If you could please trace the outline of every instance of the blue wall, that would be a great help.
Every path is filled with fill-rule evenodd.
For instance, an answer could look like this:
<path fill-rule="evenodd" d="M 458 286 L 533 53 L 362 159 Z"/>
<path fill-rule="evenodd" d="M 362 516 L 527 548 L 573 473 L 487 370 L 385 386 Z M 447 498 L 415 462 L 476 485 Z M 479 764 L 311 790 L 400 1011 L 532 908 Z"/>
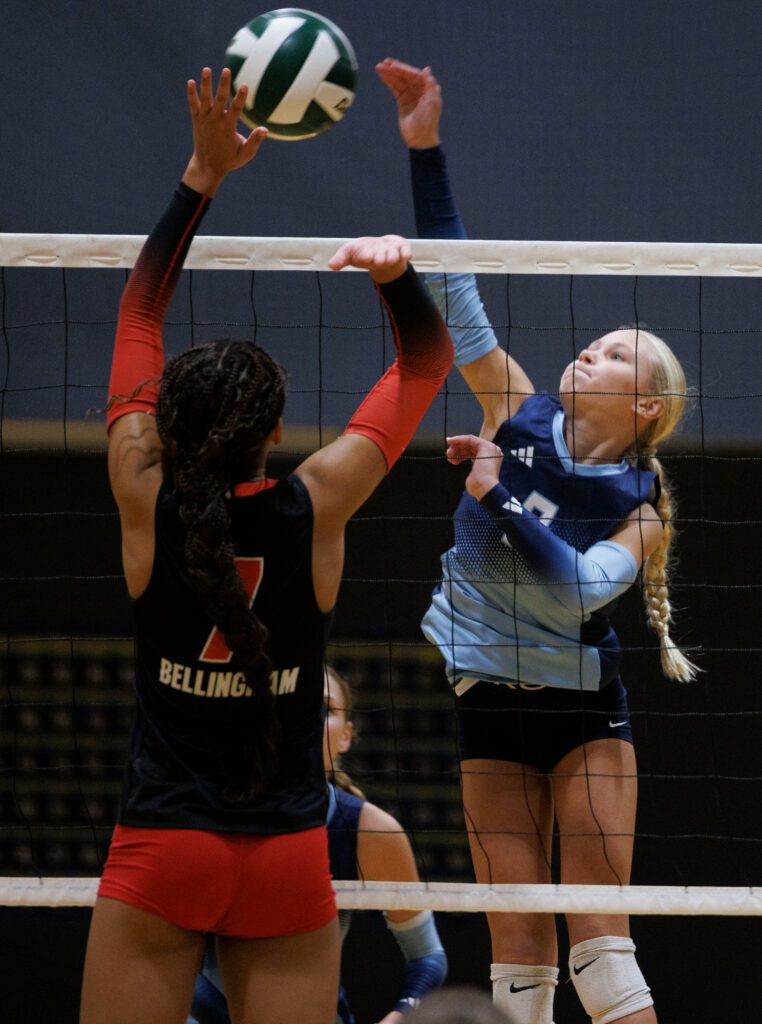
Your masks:
<path fill-rule="evenodd" d="M 474 5 L 448 0 L 320 0 L 319 9 L 343 27 L 355 45 L 361 69 L 357 100 L 344 122 L 326 135 L 300 144 L 269 142 L 253 166 L 231 177 L 202 228 L 208 234 L 339 236 L 414 229 L 404 150 L 397 135 L 392 101 L 373 72 L 374 62 L 388 54 L 433 66 L 445 89 L 444 130 L 460 205 L 472 237 L 756 242 L 762 239 L 759 40 L 762 6 L 754 0 L 489 0 Z M 0 228 L 5 231 L 145 233 L 156 219 L 190 152 L 183 82 L 206 62 L 218 67 L 231 34 L 261 10 L 249 2 L 21 2 L 5 0 L 0 41 L 3 188 L 0 200 Z M 642 281 L 635 296 L 631 280 L 575 279 L 571 322 L 568 279 L 514 280 L 511 322 L 554 329 L 511 333 L 512 350 L 541 387 L 554 388 L 565 362 L 596 333 L 638 316 L 672 342 L 704 399 L 685 430 L 709 443 L 759 437 L 762 418 L 755 396 L 762 392 L 758 353 L 762 291 L 757 281 L 709 281 L 700 297 L 698 280 Z M 5 324 L 12 350 L 6 418 L 81 418 L 88 408 L 101 405 L 122 274 L 12 270 L 6 274 Z M 342 334 L 322 337 L 326 391 L 360 391 L 371 384 L 382 358 L 379 340 L 359 346 Z M 260 337 L 295 373 L 289 419 L 298 423 L 315 422 L 315 336 L 288 336 L 280 329 Z M 236 332 L 228 322 L 250 324 L 249 281 L 223 284 L 216 273 L 196 282 L 195 308 L 207 322 L 195 338 Z M 314 323 L 318 301 L 315 282 L 276 284 L 260 284 L 260 320 Z M 368 322 L 379 316 L 368 291 L 356 280 L 329 293 L 327 313 L 338 323 Z M 505 281 L 484 282 L 494 321 L 506 325 Z M 343 423 L 355 397 L 329 397 L 321 412 L 325 423 Z M 473 426 L 474 408 L 456 402 L 449 409 L 451 427 Z M 66 337 L 60 325 L 64 300 L 75 323 Z M 186 321 L 188 300 L 182 286 L 174 317 Z M 63 398 L 64 348 L 70 384 L 82 385 Z M 188 329 L 182 325 L 169 347 L 187 345 Z M 441 435 L 442 409 L 427 421 Z"/>
<path fill-rule="evenodd" d="M 344 27 L 361 63 L 358 98 L 345 123 L 327 136 L 301 144 L 272 143 L 255 167 L 230 181 L 214 221 L 214 232 L 236 234 L 344 234 L 411 228 L 410 206 L 402 172 L 404 163 L 388 96 L 372 71 L 376 61 L 388 55 L 432 65 L 443 84 L 446 104 L 445 126 L 463 211 L 474 237 L 753 241 L 762 239 L 762 203 L 758 181 L 762 150 L 759 127 L 761 5 L 752 0 L 482 0 L 475 5 L 444 0 L 320 0 L 318 9 Z M 206 62 L 218 67 L 231 34 L 262 9 L 256 3 L 208 0 L 25 2 L 5 0 L 1 40 L 3 189 L 0 211 L 2 230 L 129 233 L 146 231 L 189 152 L 183 83 Z"/>

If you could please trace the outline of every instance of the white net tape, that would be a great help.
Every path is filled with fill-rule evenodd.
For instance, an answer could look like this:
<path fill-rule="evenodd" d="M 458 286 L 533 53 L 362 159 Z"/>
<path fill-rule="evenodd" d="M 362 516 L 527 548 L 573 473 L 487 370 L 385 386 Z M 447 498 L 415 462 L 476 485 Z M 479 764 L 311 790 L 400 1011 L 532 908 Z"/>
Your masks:
<path fill-rule="evenodd" d="M 412 240 L 413 264 L 421 271 L 536 274 L 628 275 L 751 277 L 762 276 L 762 244 L 593 242 L 470 240 L 419 240 Z M 345 238 L 302 238 L 202 236 L 195 239 L 185 262 L 186 269 L 250 270 L 328 270 L 328 261 Z M 145 236 L 14 234 L 0 234 L 0 266 L 129 268 L 133 266 Z"/>
<path fill-rule="evenodd" d="M 401 883 L 333 881 L 339 908 L 353 910 L 424 910 L 459 912 L 567 913 L 592 914 L 762 916 L 762 887 L 638 886 L 548 885 L 495 885 L 452 883 Z M 52 907 L 93 906 L 98 885 L 98 878 L 0 878 L 0 906 Z"/>

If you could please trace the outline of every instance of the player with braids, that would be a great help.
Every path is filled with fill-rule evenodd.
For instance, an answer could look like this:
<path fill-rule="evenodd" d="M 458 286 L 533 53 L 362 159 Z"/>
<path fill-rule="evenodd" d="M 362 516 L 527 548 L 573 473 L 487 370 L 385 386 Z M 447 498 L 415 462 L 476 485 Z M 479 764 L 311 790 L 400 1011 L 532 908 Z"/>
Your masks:
<path fill-rule="evenodd" d="M 220 342 L 190 350 L 170 361 L 164 373 L 156 413 L 156 426 L 163 448 L 164 469 L 172 474 L 181 519 L 186 529 L 185 554 L 188 573 L 211 621 L 216 624 L 241 667 L 256 698 L 256 715 L 237 719 L 236 727 L 246 739 L 241 749 L 250 769 L 241 797 L 254 795 L 252 788 L 262 784 L 275 767 L 277 722 L 274 712 L 275 698 L 270 689 L 271 662 L 266 648 L 267 630 L 252 608 L 236 563 L 226 492 L 230 480 L 246 480 L 255 473 L 254 452 L 259 457 L 266 439 L 281 419 L 285 402 L 284 376 L 280 367 L 264 350 L 253 345 Z"/>
<path fill-rule="evenodd" d="M 328 265 L 335 270 L 350 266 L 368 270 L 391 319 L 397 355 L 337 440 L 312 454 L 283 481 L 266 478 L 267 453 L 282 437 L 284 373 L 266 353 L 249 342 L 215 341 L 177 356 L 164 367 L 162 332 L 166 311 L 194 234 L 224 176 L 252 160 L 267 132 L 258 127 L 245 139 L 236 130 L 247 88 L 230 97 L 230 71 L 223 70 L 215 93 L 209 68 L 187 90 L 194 140 L 193 155 L 169 206 L 144 245 L 120 302 L 109 394 L 109 474 L 121 522 L 123 567 L 134 609 L 136 640 L 136 708 L 120 809 L 92 918 L 81 999 L 81 1024 L 181 1024 L 187 1019 L 207 934 L 215 935 L 233 1023 L 264 1021 L 270 1024 L 333 1024 L 339 979 L 340 937 L 328 863 L 326 782 L 322 763 L 324 650 L 342 573 L 346 523 L 400 457 L 452 364 L 452 344 L 436 306 L 409 264 L 409 244 L 397 235 L 356 239 L 341 246 Z"/>
<path fill-rule="evenodd" d="M 429 286 L 452 327 L 457 365 L 480 404 L 484 418 L 480 434 L 448 438 L 447 457 L 454 465 L 472 459 L 465 492 L 455 515 L 455 545 L 442 556 L 442 578 L 423 621 L 424 634 L 441 650 L 455 698 L 464 808 L 477 881 L 485 883 L 550 883 L 554 817 L 558 827 L 561 883 L 627 885 L 630 877 L 637 796 L 637 774 L 626 691 L 618 674 L 622 651 L 608 618 L 613 602 L 642 576 L 649 623 L 659 635 L 663 670 L 668 677 L 687 682 L 697 670 L 671 639 L 667 573 L 674 510 L 655 446 L 677 426 L 685 403 L 686 385 L 681 366 L 664 342 L 638 327 L 614 330 L 589 344 L 562 374 L 558 397 L 536 390 L 518 362 L 501 349 L 484 312 L 473 275 L 429 275 Z M 626 915 L 568 915 L 571 980 L 593 1024 L 655 1024 L 654 1002 L 636 961 Z M 409 147 L 417 228 L 423 237 L 466 238 L 465 230 L 455 206 L 439 135 L 441 90 L 429 67 L 421 70 L 387 58 L 376 69 L 397 100 L 400 132 Z M 512 1024 L 551 1024 L 558 974 L 556 929 L 552 915 L 490 913 L 493 996 Z"/>
<path fill-rule="evenodd" d="M 418 882 L 419 878 L 410 842 L 400 823 L 384 810 L 368 801 L 344 767 L 342 758 L 349 752 L 354 737 L 354 724 L 352 718 L 353 694 L 348 680 L 332 666 L 326 666 L 325 701 L 325 725 L 323 737 L 323 765 L 328 782 L 329 800 L 327 820 L 331 877 L 342 880 L 380 880 L 402 882 Z M 385 914 L 386 921 L 405 959 L 405 970 L 399 994 L 394 1006 L 378 1024 L 402 1024 L 405 1015 L 418 1004 L 422 997 L 442 984 L 447 974 L 447 960 L 431 911 L 391 911 Z M 230 1024 L 222 983 L 212 949 L 197 980 L 190 1024 Z M 354 1024 L 355 1019 L 342 984 L 339 989 L 336 1024 Z M 344 910 L 338 912 L 342 941 L 347 937 L 353 912 Z"/>

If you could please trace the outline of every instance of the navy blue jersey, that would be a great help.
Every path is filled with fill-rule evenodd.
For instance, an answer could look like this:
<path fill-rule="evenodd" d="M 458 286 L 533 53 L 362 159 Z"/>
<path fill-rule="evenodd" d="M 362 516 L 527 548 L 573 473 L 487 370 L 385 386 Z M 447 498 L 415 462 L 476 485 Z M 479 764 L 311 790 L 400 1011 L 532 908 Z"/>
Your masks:
<path fill-rule="evenodd" d="M 252 799 L 232 804 L 224 796 L 231 783 L 244 778 L 243 754 L 258 707 L 234 658 L 208 617 L 188 575 L 184 552 L 186 535 L 170 479 L 164 482 L 158 494 L 155 517 L 156 548 L 152 576 L 145 592 L 135 603 L 137 647 L 137 705 L 119 821 L 127 825 L 273 834 L 309 829 L 324 824 L 327 800 L 322 757 L 324 652 L 330 618 L 317 607 L 312 580 L 313 513 L 309 494 L 300 479 L 292 475 L 285 480 L 238 486 L 229 504 L 237 565 L 256 613 L 269 631 L 267 647 L 273 668 L 271 683 L 279 726 L 278 769 L 264 792 Z"/>
<path fill-rule="evenodd" d="M 357 851 L 359 821 L 365 801 L 340 787 L 329 784 L 329 804 L 326 822 L 328 835 L 330 868 L 333 879 L 354 881 L 359 878 Z M 339 910 L 339 917 L 342 941 L 346 938 L 351 922 L 352 910 Z"/>
<path fill-rule="evenodd" d="M 464 493 L 455 515 L 455 545 L 442 556 L 443 580 L 422 623 L 425 635 L 444 653 L 449 681 L 457 687 L 461 680 L 477 678 L 495 682 L 517 682 L 596 691 L 616 676 L 620 654 L 618 639 L 604 614 L 574 612 L 559 599 L 509 543 L 497 523 L 475 499 Z M 499 479 L 512 496 L 562 540 L 582 553 L 611 534 L 619 524 L 649 496 L 655 476 L 626 462 L 593 464 L 574 463 L 564 439 L 565 414 L 558 398 L 542 393 L 528 397 L 514 416 L 502 424 L 494 439 L 504 453 Z"/>
<path fill-rule="evenodd" d="M 359 819 L 366 801 L 339 787 L 329 784 L 329 805 L 326 823 L 327 825 L 331 871 L 333 878 L 344 880 L 358 880 L 357 845 Z"/>

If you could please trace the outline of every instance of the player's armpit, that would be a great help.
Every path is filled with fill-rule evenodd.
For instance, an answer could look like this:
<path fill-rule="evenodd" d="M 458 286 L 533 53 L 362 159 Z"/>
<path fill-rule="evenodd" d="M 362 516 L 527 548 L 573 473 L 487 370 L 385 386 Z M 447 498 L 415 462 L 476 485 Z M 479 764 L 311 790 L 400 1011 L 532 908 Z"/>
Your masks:
<path fill-rule="evenodd" d="M 161 459 L 162 447 L 156 427 L 155 417 L 149 413 L 133 412 L 121 417 L 114 423 L 109 436 L 108 465 L 110 483 L 121 514 L 129 513 L 133 506 L 142 506 L 155 500 L 161 480 Z"/>
<path fill-rule="evenodd" d="M 372 493 L 387 473 L 385 457 L 379 446 L 362 434 L 346 434 L 320 449 L 305 460 L 294 472 L 304 483 L 310 495 L 316 522 L 342 531 L 349 519 Z"/>
<path fill-rule="evenodd" d="M 532 382 L 517 362 L 502 348 L 496 347 L 471 363 L 459 366 L 459 370 L 482 408 L 485 422 L 480 436 L 492 439 L 500 425 L 507 419 L 516 414 L 527 397 L 535 393 Z"/>
<path fill-rule="evenodd" d="M 380 448 L 368 438 L 361 435 L 345 435 L 314 453 L 293 472 L 306 486 L 313 507 L 314 525 L 312 552 L 312 571 L 315 596 L 318 606 L 326 613 L 335 606 L 343 570 L 344 552 L 344 533 L 347 521 L 369 496 L 386 475 L 386 461 Z"/>

